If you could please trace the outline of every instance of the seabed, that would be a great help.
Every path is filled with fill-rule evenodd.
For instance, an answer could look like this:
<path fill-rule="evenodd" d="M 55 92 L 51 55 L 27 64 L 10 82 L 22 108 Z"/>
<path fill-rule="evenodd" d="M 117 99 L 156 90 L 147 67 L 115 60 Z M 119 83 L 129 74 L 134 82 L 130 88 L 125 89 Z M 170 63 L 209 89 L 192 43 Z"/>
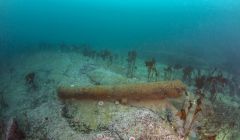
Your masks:
<path fill-rule="evenodd" d="M 133 51 L 126 52 L 125 55 L 116 55 L 110 51 L 105 50 L 101 52 L 81 48 L 78 50 L 71 48 L 61 48 L 54 50 L 42 49 L 21 53 L 3 62 L 0 70 L 1 120 L 1 134 L 3 139 L 10 137 L 11 133 L 7 128 L 12 125 L 9 121 L 14 120 L 23 136 L 18 139 L 37 140 L 143 140 L 216 140 L 239 140 L 240 113 L 239 109 L 240 98 L 234 92 L 239 92 L 239 88 L 233 79 L 234 75 L 225 71 L 217 69 L 199 69 L 187 66 L 181 66 L 181 64 L 168 65 L 160 63 L 153 59 L 144 60 L 143 58 L 138 57 L 137 52 Z M 58 90 L 61 86 L 72 88 L 79 87 L 83 88 L 101 86 L 111 86 L 135 84 L 142 84 L 156 82 L 172 81 L 179 80 L 186 85 L 186 89 L 182 92 L 180 97 L 170 98 L 166 97 L 161 99 L 153 100 L 148 100 L 140 99 L 132 101 L 126 97 L 106 100 L 100 98 L 88 99 L 80 99 L 76 98 L 64 99 L 59 97 Z M 130 89 L 129 94 L 133 94 Z"/>

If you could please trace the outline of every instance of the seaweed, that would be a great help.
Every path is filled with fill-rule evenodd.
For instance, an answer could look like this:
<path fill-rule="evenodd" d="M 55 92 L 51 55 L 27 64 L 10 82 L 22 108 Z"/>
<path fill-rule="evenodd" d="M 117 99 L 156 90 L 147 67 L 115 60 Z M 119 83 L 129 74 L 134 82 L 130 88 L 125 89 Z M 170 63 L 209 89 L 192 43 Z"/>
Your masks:
<path fill-rule="evenodd" d="M 200 70 L 198 70 L 198 73 L 194 80 L 195 82 L 194 87 L 195 85 L 196 90 L 195 92 L 196 94 L 204 96 L 203 91 L 208 91 L 210 94 L 210 99 L 211 101 L 215 101 L 217 96 L 217 93 L 222 92 L 224 91 L 224 87 L 228 86 L 230 91 L 232 87 L 233 88 L 233 86 L 231 86 L 231 84 L 234 85 L 230 80 L 224 77 L 221 71 L 218 71 L 218 73 L 216 68 L 210 72 L 209 73 L 208 75 L 202 75 Z"/>
<path fill-rule="evenodd" d="M 184 67 L 180 64 L 175 64 L 173 67 L 173 69 L 178 70 L 182 69 Z"/>
<path fill-rule="evenodd" d="M 204 88 L 206 83 L 206 76 L 202 75 L 203 76 L 197 76 L 195 79 L 195 85 L 196 89 L 195 94 L 199 95 L 200 96 L 204 96 L 203 91 Z"/>
<path fill-rule="evenodd" d="M 33 72 L 29 73 L 25 76 L 26 83 L 29 84 L 33 84 L 34 82 L 35 77 L 35 73 Z"/>
<path fill-rule="evenodd" d="M 82 51 L 82 55 L 86 57 L 93 58 L 95 58 L 97 54 L 97 52 L 95 50 L 91 49 L 92 48 L 88 45 L 84 45 L 84 47 Z"/>
<path fill-rule="evenodd" d="M 127 77 L 132 78 L 134 77 L 135 71 L 137 67 L 136 68 L 136 64 L 137 52 L 134 50 L 130 51 L 128 53 L 127 63 L 128 61 L 127 72 Z"/>
<path fill-rule="evenodd" d="M 32 72 L 28 73 L 25 77 L 25 81 L 26 85 L 30 88 L 28 89 L 35 90 L 37 89 L 37 86 L 35 80 L 36 75 L 35 72 Z"/>
<path fill-rule="evenodd" d="M 109 66 L 113 64 L 113 59 L 114 57 L 112 52 L 106 49 L 104 50 L 103 50 L 97 53 L 97 56 L 101 58 L 103 61 L 107 61 L 109 63 L 107 65 Z"/>
<path fill-rule="evenodd" d="M 185 123 L 183 124 L 185 124 L 187 116 L 187 114 L 184 108 L 183 108 L 175 115 L 178 116 L 180 119 L 181 120 Z"/>
<path fill-rule="evenodd" d="M 189 82 L 190 81 L 192 77 L 193 69 L 191 66 L 186 66 L 188 67 L 183 68 L 182 72 L 183 70 L 183 79 L 184 81 L 188 81 Z"/>
<path fill-rule="evenodd" d="M 183 122 L 183 126 L 182 126 L 184 130 L 183 136 L 182 136 L 185 140 L 189 136 L 190 132 L 193 128 L 193 125 L 197 118 L 200 111 L 201 113 L 202 109 L 202 106 L 201 108 L 202 103 L 202 99 L 204 99 L 200 96 L 197 100 L 196 103 L 195 108 L 193 108 L 193 104 L 192 101 L 189 101 L 189 106 L 188 104 L 187 108 L 183 106 L 179 112 L 177 112 L 176 116 L 178 116 Z M 190 110 L 193 109 L 193 113 L 190 113 Z M 191 119 L 188 119 L 189 118 Z"/>
<path fill-rule="evenodd" d="M 156 61 L 153 57 L 151 60 L 147 61 L 145 61 L 145 66 L 147 67 L 148 71 L 148 75 L 147 79 L 148 77 L 148 81 L 151 81 L 154 77 L 156 82 L 158 79 L 159 74 L 156 67 Z"/>
<path fill-rule="evenodd" d="M 198 76 L 200 77 L 196 77 L 195 80 L 195 87 L 198 89 L 196 90 L 200 90 L 204 87 L 206 78 L 205 76 Z"/>
<path fill-rule="evenodd" d="M 206 81 L 209 86 L 209 90 L 211 94 L 210 96 L 210 100 L 213 101 L 215 101 L 217 94 L 217 93 L 222 91 L 225 86 L 226 85 L 230 82 L 227 81 L 230 81 L 226 78 L 222 76 L 224 75 L 221 73 L 217 73 L 219 74 L 215 76 L 211 76 L 207 77 Z"/>
<path fill-rule="evenodd" d="M 172 80 L 173 68 L 171 65 L 169 65 L 165 68 L 164 69 L 164 80 Z"/>
<path fill-rule="evenodd" d="M 100 51 L 98 55 L 98 56 L 102 58 L 102 60 L 106 60 L 111 58 L 112 57 L 112 53 L 108 50 L 106 49 L 101 51 Z"/>

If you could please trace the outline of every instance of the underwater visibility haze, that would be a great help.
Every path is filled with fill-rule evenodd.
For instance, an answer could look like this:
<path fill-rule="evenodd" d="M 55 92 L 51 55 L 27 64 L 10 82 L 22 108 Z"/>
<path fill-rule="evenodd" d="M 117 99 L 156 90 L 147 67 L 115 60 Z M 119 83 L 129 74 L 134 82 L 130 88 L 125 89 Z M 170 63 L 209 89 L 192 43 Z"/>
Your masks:
<path fill-rule="evenodd" d="M 150 140 L 154 139 L 167 140 L 240 140 L 240 110 L 240 62 L 240 1 L 236 0 L 0 0 L 0 123 L 1 139 L 8 140 L 20 140 L 24 139 L 75 140 L 83 139 L 90 140 Z"/>

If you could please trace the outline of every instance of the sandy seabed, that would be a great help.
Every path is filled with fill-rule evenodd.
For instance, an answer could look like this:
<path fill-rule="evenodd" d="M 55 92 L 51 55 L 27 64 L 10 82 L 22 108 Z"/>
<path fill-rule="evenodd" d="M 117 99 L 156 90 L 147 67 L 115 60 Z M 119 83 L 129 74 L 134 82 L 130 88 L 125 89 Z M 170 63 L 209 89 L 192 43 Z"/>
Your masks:
<path fill-rule="evenodd" d="M 179 99 L 173 100 L 165 99 L 157 102 L 145 103 L 122 104 L 118 101 L 80 101 L 72 99 L 68 100 L 62 100 L 58 98 L 56 89 L 60 86 L 91 86 L 97 83 L 102 85 L 123 84 L 142 82 L 147 82 L 147 71 L 143 60 L 137 59 L 136 63 L 137 69 L 133 78 L 127 78 L 126 73 L 127 62 L 125 57 L 120 58 L 110 65 L 107 61 L 85 57 L 81 54 L 73 52 L 48 51 L 35 52 L 22 54 L 10 59 L 4 63 L 0 73 L 1 97 L 1 119 L 3 124 L 12 118 L 16 119 L 20 127 L 25 134 L 27 140 L 110 140 L 151 139 L 175 140 L 182 139 L 179 135 L 181 134 L 181 120 L 175 115 L 178 111 L 186 98 L 196 98 L 191 93 L 192 87 L 189 87 L 189 95 Z M 225 97 L 223 94 L 218 96 L 222 96 L 223 102 L 237 108 L 239 107 L 238 98 Z M 26 76 L 30 73 L 35 73 L 34 83 L 36 87 L 34 89 L 26 83 Z M 171 124 L 167 117 L 168 110 L 172 113 Z M 161 64 L 157 64 L 157 69 L 164 69 L 165 65 Z M 193 139 L 198 137 L 193 130 L 190 135 Z M 160 72 L 159 81 L 163 80 L 164 73 Z M 179 79 L 182 74 L 176 73 L 174 79 Z M 173 128 L 172 123 L 175 123 Z"/>

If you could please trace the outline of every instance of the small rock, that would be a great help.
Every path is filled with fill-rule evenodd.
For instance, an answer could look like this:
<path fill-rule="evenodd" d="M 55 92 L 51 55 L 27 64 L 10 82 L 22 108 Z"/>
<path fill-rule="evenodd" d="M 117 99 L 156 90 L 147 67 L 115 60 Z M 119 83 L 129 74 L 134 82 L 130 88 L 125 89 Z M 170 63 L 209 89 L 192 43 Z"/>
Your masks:
<path fill-rule="evenodd" d="M 98 104 L 99 106 L 103 106 L 104 104 L 104 102 L 103 101 L 99 101 Z"/>

